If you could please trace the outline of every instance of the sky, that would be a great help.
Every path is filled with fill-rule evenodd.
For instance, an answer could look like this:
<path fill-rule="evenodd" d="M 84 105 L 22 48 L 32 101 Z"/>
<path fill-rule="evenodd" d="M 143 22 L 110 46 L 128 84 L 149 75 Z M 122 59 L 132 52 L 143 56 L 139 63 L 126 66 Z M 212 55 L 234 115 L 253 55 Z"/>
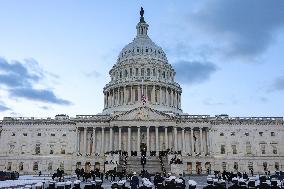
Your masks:
<path fill-rule="evenodd" d="M 181 0 L 177 1 L 163 0 L 152 1 L 148 0 L 99 1 L 81 0 L 41 0 L 0 0 L 0 119 L 7 116 L 26 117 L 53 117 L 58 114 L 66 114 L 72 117 L 79 115 L 93 115 L 103 111 L 103 88 L 110 80 L 109 71 L 116 62 L 120 51 L 126 45 L 132 41 L 136 34 L 136 25 L 139 21 L 139 12 L 142 5 L 145 11 L 145 20 L 149 25 L 148 35 L 157 45 L 161 46 L 167 55 L 168 60 L 173 66 L 176 72 L 176 81 L 182 86 L 182 108 L 184 113 L 210 115 L 227 114 L 231 116 L 284 116 L 284 0 L 198 0 Z"/>

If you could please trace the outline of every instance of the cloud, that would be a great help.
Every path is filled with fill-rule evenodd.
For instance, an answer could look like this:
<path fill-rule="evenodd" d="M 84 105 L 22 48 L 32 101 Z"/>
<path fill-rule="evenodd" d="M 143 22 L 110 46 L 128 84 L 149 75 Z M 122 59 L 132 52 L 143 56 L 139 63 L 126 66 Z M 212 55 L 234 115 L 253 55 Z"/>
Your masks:
<path fill-rule="evenodd" d="M 210 98 L 207 98 L 203 100 L 203 103 L 208 106 L 216 106 L 223 105 L 226 103 L 220 102 L 214 102 L 214 100 Z"/>
<path fill-rule="evenodd" d="M 188 84 L 196 84 L 201 83 L 209 79 L 212 74 L 217 71 L 217 66 L 214 64 L 209 62 L 187 61 L 180 61 L 174 64 L 175 70 L 177 72 L 176 76 L 178 81 L 179 80 L 181 83 Z"/>
<path fill-rule="evenodd" d="M 44 102 L 57 104 L 62 105 L 69 105 L 71 104 L 69 101 L 56 97 L 54 93 L 52 91 L 43 89 L 44 90 L 39 89 L 25 88 L 18 88 L 14 89 L 11 89 L 10 92 L 10 96 L 13 97 L 19 97 L 31 100 Z"/>
<path fill-rule="evenodd" d="M 227 54 L 237 56 L 254 56 L 263 53 L 270 46 L 273 41 L 275 32 L 284 26 L 284 0 L 248 0 L 220 0 L 212 1 L 208 0 L 200 9 L 190 16 L 193 21 L 206 29 L 205 31 L 212 35 L 213 31 L 218 37 L 221 43 L 228 43 Z"/>
<path fill-rule="evenodd" d="M 26 60 L 22 63 L 18 61 L 13 61 L 9 62 L 3 58 L 0 57 L 0 85 L 6 86 L 10 97 L 23 98 L 30 100 L 56 104 L 61 105 L 70 105 L 71 102 L 60 98 L 56 96 L 52 90 L 48 89 L 37 89 L 33 86 L 38 83 L 44 79 L 46 74 L 35 60 L 31 59 Z"/>
<path fill-rule="evenodd" d="M 86 73 L 85 74 L 86 77 L 91 77 L 98 78 L 102 75 L 100 73 L 94 70 L 95 71 L 93 71 Z"/>
<path fill-rule="evenodd" d="M 11 109 L 6 106 L 2 104 L 0 104 L 0 112 L 6 111 Z"/>

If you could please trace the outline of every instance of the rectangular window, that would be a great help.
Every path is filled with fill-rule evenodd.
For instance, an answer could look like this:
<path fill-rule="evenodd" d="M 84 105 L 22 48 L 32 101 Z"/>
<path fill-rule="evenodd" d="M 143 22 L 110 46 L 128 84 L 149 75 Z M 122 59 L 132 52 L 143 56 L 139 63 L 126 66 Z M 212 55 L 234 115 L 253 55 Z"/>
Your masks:
<path fill-rule="evenodd" d="M 275 162 L 275 170 L 278 171 L 279 171 L 279 162 Z"/>
<path fill-rule="evenodd" d="M 153 72 L 153 76 L 156 76 L 156 71 L 154 67 Z"/>
<path fill-rule="evenodd" d="M 48 165 L 48 171 L 52 171 L 52 162 L 49 162 Z"/>
<path fill-rule="evenodd" d="M 221 154 L 225 154 L 225 145 L 221 145 Z"/>
<path fill-rule="evenodd" d="M 238 169 L 238 162 L 234 162 L 234 170 L 237 171 Z"/>
<path fill-rule="evenodd" d="M 33 170 L 36 171 L 38 170 L 38 162 L 34 162 L 33 165 Z"/>
<path fill-rule="evenodd" d="M 266 154 L 265 145 L 266 144 L 260 144 L 261 155 L 262 154 Z"/>
<path fill-rule="evenodd" d="M 263 136 L 263 132 L 259 132 L 259 136 Z"/>
<path fill-rule="evenodd" d="M 232 145 L 232 150 L 233 154 L 237 154 L 237 150 L 236 145 Z"/>
<path fill-rule="evenodd" d="M 135 72 L 135 76 L 138 76 L 139 72 L 138 68 L 134 69 L 137 70 Z"/>
<path fill-rule="evenodd" d="M 15 136 L 15 133 L 12 133 L 12 136 Z"/>
<path fill-rule="evenodd" d="M 23 171 L 23 162 L 20 162 L 19 165 L 19 171 Z"/>
<path fill-rule="evenodd" d="M 14 152 L 15 145 L 14 144 L 10 144 L 9 147 L 9 152 L 10 154 Z"/>
<path fill-rule="evenodd" d="M 27 136 L 27 133 L 23 133 L 23 136 Z"/>
<path fill-rule="evenodd" d="M 267 171 L 267 162 L 263 162 L 263 167 L 264 171 Z"/>
<path fill-rule="evenodd" d="M 247 142 L 246 145 L 246 152 L 248 155 L 252 154 L 251 147 L 251 146 L 250 142 Z"/>
<path fill-rule="evenodd" d="M 132 77 L 132 68 L 130 68 L 130 77 Z"/>
<path fill-rule="evenodd" d="M 55 133 L 51 133 L 51 136 L 55 136 Z"/>
<path fill-rule="evenodd" d="M 41 136 L 41 133 L 38 133 L 37 136 Z"/>
<path fill-rule="evenodd" d="M 35 150 L 35 154 L 40 154 L 40 144 L 36 144 Z"/>
<path fill-rule="evenodd" d="M 272 150 L 273 154 L 277 154 L 277 149 L 276 145 L 272 145 Z"/>
<path fill-rule="evenodd" d="M 142 68 L 141 71 L 141 76 L 144 76 L 144 68 Z"/>
<path fill-rule="evenodd" d="M 62 145 L 61 148 L 61 154 L 65 154 L 65 151 L 66 145 Z"/>
<path fill-rule="evenodd" d="M 12 167 L 12 162 L 8 162 L 7 170 L 10 171 L 11 171 Z"/>
<path fill-rule="evenodd" d="M 275 136 L 275 132 L 271 132 L 271 136 Z"/>

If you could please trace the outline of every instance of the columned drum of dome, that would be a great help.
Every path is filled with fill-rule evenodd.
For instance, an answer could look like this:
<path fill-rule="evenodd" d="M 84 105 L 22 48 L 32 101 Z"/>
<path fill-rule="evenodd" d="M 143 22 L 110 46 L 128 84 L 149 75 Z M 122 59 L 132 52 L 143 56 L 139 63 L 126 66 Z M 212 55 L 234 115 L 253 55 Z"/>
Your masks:
<path fill-rule="evenodd" d="M 137 34 L 133 41 L 124 47 L 121 52 L 120 52 L 116 63 L 109 72 L 111 80 L 104 88 L 104 108 L 103 113 L 108 114 L 126 111 L 144 105 L 163 112 L 171 113 L 182 113 L 181 106 L 181 96 L 182 90 L 179 84 L 175 80 L 175 72 L 172 66 L 168 62 L 165 52 L 150 39 L 148 32 L 149 25 L 145 21 L 143 16 L 140 12 L 140 22 L 136 25 Z"/>

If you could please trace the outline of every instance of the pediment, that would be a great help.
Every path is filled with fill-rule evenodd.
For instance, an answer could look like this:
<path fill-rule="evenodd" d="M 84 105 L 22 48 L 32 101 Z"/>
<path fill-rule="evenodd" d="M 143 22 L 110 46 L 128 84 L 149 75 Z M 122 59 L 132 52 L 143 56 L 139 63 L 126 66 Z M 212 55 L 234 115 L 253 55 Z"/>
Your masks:
<path fill-rule="evenodd" d="M 156 120 L 173 120 L 174 118 L 174 116 L 169 115 L 160 111 L 150 108 L 146 106 L 142 106 L 142 107 L 135 108 L 126 112 L 117 115 L 112 118 L 112 120 L 141 120 L 145 121 Z"/>

